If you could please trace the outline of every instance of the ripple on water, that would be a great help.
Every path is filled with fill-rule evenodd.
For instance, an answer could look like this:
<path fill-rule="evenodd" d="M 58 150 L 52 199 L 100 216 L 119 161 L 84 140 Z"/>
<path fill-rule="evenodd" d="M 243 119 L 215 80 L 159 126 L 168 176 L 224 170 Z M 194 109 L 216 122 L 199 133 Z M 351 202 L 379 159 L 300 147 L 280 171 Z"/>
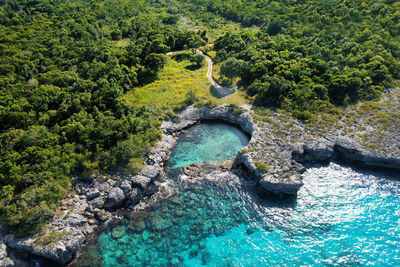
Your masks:
<path fill-rule="evenodd" d="M 304 175 L 304 185 L 298 193 L 298 199 L 291 203 L 278 198 L 261 199 L 255 195 L 252 188 L 230 187 L 223 188 L 210 185 L 196 185 L 182 190 L 180 194 L 140 214 L 133 214 L 118 225 L 113 226 L 101 233 L 96 243 L 85 249 L 78 265 L 84 266 L 85 259 L 101 259 L 104 266 L 139 266 L 143 265 L 164 266 L 168 264 L 191 266 L 215 266 L 234 265 L 239 266 L 292 265 L 363 265 L 396 266 L 400 265 L 400 181 L 395 179 L 385 179 L 370 173 L 361 173 L 349 168 L 332 163 L 325 167 L 310 167 Z"/>

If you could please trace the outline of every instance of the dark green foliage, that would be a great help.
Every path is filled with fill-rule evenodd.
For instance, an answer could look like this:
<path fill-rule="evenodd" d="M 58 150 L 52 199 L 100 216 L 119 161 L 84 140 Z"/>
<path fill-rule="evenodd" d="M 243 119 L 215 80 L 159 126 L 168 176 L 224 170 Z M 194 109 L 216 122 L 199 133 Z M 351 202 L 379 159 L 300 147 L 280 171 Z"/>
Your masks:
<path fill-rule="evenodd" d="M 199 68 L 203 65 L 204 61 L 205 61 L 203 56 L 202 55 L 195 52 L 194 51 L 190 57 L 190 62 L 194 63 L 195 67 Z"/>
<path fill-rule="evenodd" d="M 194 104 L 195 101 L 197 101 L 197 97 L 194 91 L 192 90 L 191 90 L 187 93 L 185 103 L 188 106 Z"/>
<path fill-rule="evenodd" d="M 166 52 L 196 46 L 205 42 L 198 33 L 188 32 L 164 24 L 175 24 L 179 16 L 167 14 L 167 5 L 152 4 L 145 1 L 109 1 L 33 1 L 11 0 L 0 3 L 0 212 L 2 220 L 15 232 L 22 234 L 35 232 L 52 215 L 60 200 L 66 196 L 70 186 L 70 176 L 103 172 L 126 172 L 136 173 L 140 170 L 144 156 L 152 145 L 160 136 L 157 112 L 146 107 L 124 102 L 122 96 L 128 91 L 153 79 L 164 65 Z M 126 38 L 119 43 L 114 42 Z"/>
<path fill-rule="evenodd" d="M 257 105 L 280 107 L 293 111 L 297 110 L 295 115 L 300 118 L 308 117 L 304 111 L 319 112 L 322 106 L 337 105 L 344 105 L 361 100 L 368 100 L 378 97 L 383 89 L 393 86 L 392 80 L 400 78 L 400 67 L 399 63 L 400 51 L 400 7 L 397 1 L 344 1 L 340 0 L 326 1 L 319 0 L 305 1 L 272 1 L 262 0 L 258 1 L 232 0 L 185 0 L 182 6 L 195 18 L 212 27 L 215 23 L 210 18 L 220 17 L 240 23 L 244 26 L 259 26 L 259 32 L 244 31 L 240 32 L 228 32 L 215 40 L 216 61 L 221 63 L 221 74 L 231 80 L 236 77 L 241 79 L 240 83 Z M 238 69 L 236 61 L 244 61 Z"/>

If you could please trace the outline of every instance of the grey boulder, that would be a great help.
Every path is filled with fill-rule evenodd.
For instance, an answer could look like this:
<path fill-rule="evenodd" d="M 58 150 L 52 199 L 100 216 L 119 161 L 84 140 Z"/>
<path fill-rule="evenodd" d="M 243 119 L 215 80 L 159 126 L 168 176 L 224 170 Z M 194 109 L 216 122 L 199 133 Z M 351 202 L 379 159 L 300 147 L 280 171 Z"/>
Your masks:
<path fill-rule="evenodd" d="M 104 204 L 104 208 L 109 209 L 114 208 L 118 206 L 124 201 L 125 197 L 123 190 L 117 187 L 115 187 L 111 189 L 108 195 L 105 200 Z"/>

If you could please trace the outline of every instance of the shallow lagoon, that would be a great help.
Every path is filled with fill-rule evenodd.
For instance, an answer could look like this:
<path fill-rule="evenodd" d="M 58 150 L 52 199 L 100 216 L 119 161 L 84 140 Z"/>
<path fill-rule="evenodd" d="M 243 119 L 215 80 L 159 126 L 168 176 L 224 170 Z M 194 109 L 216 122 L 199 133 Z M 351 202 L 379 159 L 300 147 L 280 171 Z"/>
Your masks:
<path fill-rule="evenodd" d="M 259 197 L 257 186 L 251 181 L 242 180 L 229 186 L 219 186 L 203 183 L 187 186 L 180 185 L 173 176 L 169 178 L 176 181 L 179 194 L 170 199 L 157 203 L 138 213 L 127 214 L 119 221 L 108 226 L 98 237 L 95 242 L 84 249 L 77 263 L 78 266 L 247 266 L 284 265 L 291 266 L 306 265 L 353 266 L 357 265 L 400 266 L 400 180 L 385 175 L 361 171 L 331 163 L 327 166 L 310 165 L 304 175 L 304 185 L 298 193 L 297 198 L 282 198 L 275 196 Z M 177 147 L 170 165 L 176 167 L 192 160 L 205 161 L 195 156 L 184 157 L 184 153 Z M 189 133 L 179 141 L 193 139 Z M 206 136 L 206 140 L 216 141 Z M 205 132 L 214 133 L 212 129 Z"/>
<path fill-rule="evenodd" d="M 176 146 L 173 151 L 170 159 L 167 164 L 167 168 L 176 168 L 185 166 L 193 163 L 206 162 L 215 162 L 227 160 L 235 157 L 238 151 L 249 142 L 249 136 L 234 125 L 218 122 L 204 122 L 190 128 L 187 132 L 180 135 Z"/>

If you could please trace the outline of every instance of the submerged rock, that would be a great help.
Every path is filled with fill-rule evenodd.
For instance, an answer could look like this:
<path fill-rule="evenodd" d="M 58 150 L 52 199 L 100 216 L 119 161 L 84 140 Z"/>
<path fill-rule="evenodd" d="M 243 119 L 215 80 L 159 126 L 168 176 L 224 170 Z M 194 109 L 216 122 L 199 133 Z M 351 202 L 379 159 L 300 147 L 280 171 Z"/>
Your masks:
<path fill-rule="evenodd" d="M 126 226 L 120 225 L 121 226 L 117 226 L 113 228 L 112 232 L 112 236 L 114 239 L 118 239 L 124 236 L 126 232 Z"/>
<path fill-rule="evenodd" d="M 201 255 L 201 261 L 202 265 L 208 265 L 210 261 L 211 257 L 210 253 L 207 251 L 203 251 Z"/>
<path fill-rule="evenodd" d="M 165 218 L 165 219 L 160 216 L 161 215 L 156 214 L 155 216 L 151 217 L 150 221 L 151 225 L 151 226 L 154 230 L 159 231 L 164 230 L 170 227 L 172 222 L 171 221 L 169 218 Z"/>
<path fill-rule="evenodd" d="M 135 232 L 142 232 L 145 228 L 146 226 L 144 221 L 142 220 L 131 220 L 129 224 L 128 223 L 128 228 Z"/>
<path fill-rule="evenodd" d="M 194 248 L 190 250 L 189 254 L 189 258 L 193 258 L 197 256 L 199 253 L 198 249 L 196 248 Z"/>

